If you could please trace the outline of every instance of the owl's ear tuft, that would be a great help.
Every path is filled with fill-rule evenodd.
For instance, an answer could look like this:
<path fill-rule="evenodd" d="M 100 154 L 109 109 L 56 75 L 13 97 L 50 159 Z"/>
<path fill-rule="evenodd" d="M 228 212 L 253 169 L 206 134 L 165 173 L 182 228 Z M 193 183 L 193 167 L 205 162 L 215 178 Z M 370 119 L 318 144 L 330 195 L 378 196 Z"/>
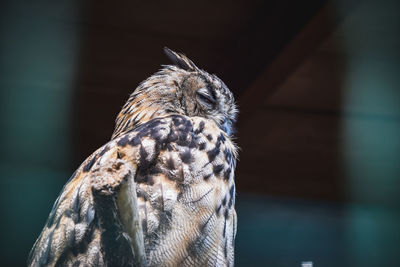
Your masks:
<path fill-rule="evenodd" d="M 164 47 L 164 52 L 168 58 L 172 61 L 173 64 L 187 71 L 194 71 L 198 69 L 196 65 L 188 58 L 184 55 L 180 53 L 177 53 L 166 47 Z"/>

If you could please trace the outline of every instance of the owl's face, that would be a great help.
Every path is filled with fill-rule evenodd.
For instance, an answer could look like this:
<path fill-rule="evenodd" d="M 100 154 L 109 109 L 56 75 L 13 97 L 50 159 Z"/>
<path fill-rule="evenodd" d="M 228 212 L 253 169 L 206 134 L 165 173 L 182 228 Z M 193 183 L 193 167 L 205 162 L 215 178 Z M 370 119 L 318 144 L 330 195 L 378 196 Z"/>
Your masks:
<path fill-rule="evenodd" d="M 233 135 L 233 126 L 236 120 L 237 110 L 233 95 L 227 87 L 218 77 L 198 68 L 192 61 L 185 56 L 177 53 L 165 48 L 165 53 L 175 65 L 165 65 L 163 69 L 141 83 L 131 96 L 118 116 L 116 122 L 116 128 L 113 135 L 114 138 L 153 118 L 177 114 L 189 116 L 198 116 L 213 120 L 229 135 Z"/>
<path fill-rule="evenodd" d="M 179 105 L 181 105 L 185 115 L 192 116 L 199 116 L 214 120 L 228 135 L 231 135 L 233 131 L 232 127 L 236 119 L 237 110 L 234 101 L 234 97 L 227 87 L 219 78 L 214 75 L 211 75 L 204 71 L 197 69 L 196 70 L 187 74 L 178 86 L 182 96 Z"/>

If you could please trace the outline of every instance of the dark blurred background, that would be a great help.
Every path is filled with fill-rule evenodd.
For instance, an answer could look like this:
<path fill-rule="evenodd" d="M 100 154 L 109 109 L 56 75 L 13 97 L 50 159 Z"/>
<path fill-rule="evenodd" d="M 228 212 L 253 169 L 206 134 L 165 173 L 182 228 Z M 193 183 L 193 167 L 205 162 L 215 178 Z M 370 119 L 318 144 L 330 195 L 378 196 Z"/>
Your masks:
<path fill-rule="evenodd" d="M 80 163 L 96 149 L 110 139 L 117 113 L 137 84 L 169 62 L 162 52 L 164 46 L 183 52 L 201 67 L 223 79 L 235 94 L 241 110 L 238 126 L 238 140 L 241 150 L 237 173 L 237 207 L 239 223 L 236 244 L 236 266 L 300 266 L 305 262 L 313 262 L 314 266 L 400 266 L 400 65 L 400 35 L 399 2 L 395 0 L 375 1 L 272 0 L 206 1 L 60 1 L 6 1 L 1 3 L 0 90 L 0 215 L 0 266 L 24 266 L 30 248 L 39 234 L 54 202 L 63 185 Z"/>

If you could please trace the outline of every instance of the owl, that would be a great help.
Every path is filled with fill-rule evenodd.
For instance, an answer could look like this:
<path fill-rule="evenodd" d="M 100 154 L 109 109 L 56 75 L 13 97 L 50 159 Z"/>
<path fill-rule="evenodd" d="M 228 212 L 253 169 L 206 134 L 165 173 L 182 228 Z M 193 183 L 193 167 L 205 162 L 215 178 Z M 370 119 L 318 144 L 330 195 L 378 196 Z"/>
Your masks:
<path fill-rule="evenodd" d="M 64 187 L 54 205 L 44 228 L 30 252 L 28 266 L 234 266 L 234 243 L 237 225 L 235 206 L 235 191 L 234 174 L 237 157 L 237 147 L 234 142 L 234 128 L 237 112 L 233 94 L 218 77 L 200 69 L 184 55 L 165 48 L 165 53 L 174 64 L 165 66 L 159 71 L 141 83 L 131 95 L 117 117 L 115 129 L 111 140 L 88 157 L 76 171 Z"/>

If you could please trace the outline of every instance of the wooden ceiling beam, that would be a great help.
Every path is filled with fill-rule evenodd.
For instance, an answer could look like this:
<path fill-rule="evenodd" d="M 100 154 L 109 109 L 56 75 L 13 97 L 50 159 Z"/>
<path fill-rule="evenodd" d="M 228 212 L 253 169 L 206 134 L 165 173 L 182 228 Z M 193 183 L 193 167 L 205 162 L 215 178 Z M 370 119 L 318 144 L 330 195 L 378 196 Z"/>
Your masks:
<path fill-rule="evenodd" d="M 323 7 L 327 0 L 312 0 L 308 1 L 288 0 L 283 0 L 279 1 L 251 1 L 252 5 L 251 14 L 246 17 L 246 22 L 241 25 L 241 28 L 235 29 L 235 33 L 219 45 L 218 49 L 220 53 L 216 54 L 214 58 L 214 64 L 210 64 L 207 68 L 209 71 L 214 72 L 225 81 L 236 97 L 239 97 L 249 86 L 282 51 L 283 47 L 294 38 L 314 15 L 319 10 Z"/>
<path fill-rule="evenodd" d="M 241 113 L 239 120 L 239 126 L 244 124 L 263 104 L 266 98 L 278 89 L 281 84 L 299 67 L 302 62 L 308 58 L 310 54 L 314 52 L 322 43 L 339 25 L 343 20 L 354 8 L 350 8 L 345 12 L 337 13 L 333 2 L 328 2 L 319 10 L 293 40 L 287 44 L 282 51 L 251 84 L 239 97 L 239 101 Z M 355 5 L 350 6 L 354 7 Z"/>

